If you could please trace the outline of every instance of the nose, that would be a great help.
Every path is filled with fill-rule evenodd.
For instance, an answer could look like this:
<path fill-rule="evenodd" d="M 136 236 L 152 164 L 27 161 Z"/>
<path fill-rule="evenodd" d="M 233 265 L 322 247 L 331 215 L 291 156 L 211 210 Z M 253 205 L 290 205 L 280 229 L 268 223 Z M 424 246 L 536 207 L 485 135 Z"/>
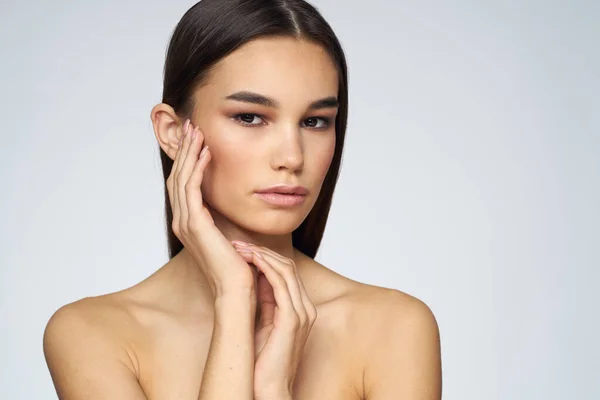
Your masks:
<path fill-rule="evenodd" d="M 302 138 L 302 133 L 300 127 L 296 126 L 291 126 L 280 130 L 276 135 L 276 143 L 271 162 L 271 167 L 275 170 L 287 170 L 293 173 L 302 170 L 304 163 L 304 152 Z"/>

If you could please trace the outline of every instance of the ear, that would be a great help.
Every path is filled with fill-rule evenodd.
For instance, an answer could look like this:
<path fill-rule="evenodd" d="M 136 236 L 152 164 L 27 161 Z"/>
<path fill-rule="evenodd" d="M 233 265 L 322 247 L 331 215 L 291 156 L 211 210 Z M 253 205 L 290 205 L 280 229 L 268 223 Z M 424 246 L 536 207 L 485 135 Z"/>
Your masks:
<path fill-rule="evenodd" d="M 180 139 L 183 134 L 183 125 L 185 121 L 182 121 L 171 106 L 164 103 L 160 103 L 153 107 L 150 116 L 153 126 L 155 136 L 162 150 L 174 161 L 178 148 Z"/>

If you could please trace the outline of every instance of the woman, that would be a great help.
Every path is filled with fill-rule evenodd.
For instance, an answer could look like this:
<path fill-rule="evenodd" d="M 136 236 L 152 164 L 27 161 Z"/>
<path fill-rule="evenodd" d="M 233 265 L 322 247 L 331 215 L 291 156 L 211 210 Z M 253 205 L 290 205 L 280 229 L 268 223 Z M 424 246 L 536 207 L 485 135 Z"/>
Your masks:
<path fill-rule="evenodd" d="M 438 328 L 431 311 L 422 301 L 396 290 L 362 284 L 335 273 L 313 260 L 320 244 L 340 166 L 347 116 L 347 75 L 344 54 L 334 33 L 315 8 L 301 0 L 203 0 L 185 13 L 175 30 L 167 52 L 162 102 L 152 109 L 151 118 L 160 149 L 165 181 L 170 261 L 143 282 L 120 292 L 80 300 L 60 308 L 49 321 L 44 336 L 44 352 L 59 398 L 64 399 L 437 399 L 441 398 L 441 370 Z"/>

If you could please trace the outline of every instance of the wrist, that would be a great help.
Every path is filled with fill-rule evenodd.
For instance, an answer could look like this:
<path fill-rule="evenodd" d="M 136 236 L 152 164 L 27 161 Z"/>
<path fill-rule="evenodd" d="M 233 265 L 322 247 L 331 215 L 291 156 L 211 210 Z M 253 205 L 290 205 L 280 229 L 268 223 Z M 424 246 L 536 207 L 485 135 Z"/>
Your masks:
<path fill-rule="evenodd" d="M 256 298 L 255 283 L 250 272 L 248 276 L 236 277 L 231 277 L 225 282 L 214 282 L 211 286 L 215 301 L 220 300 L 227 300 L 231 299 L 235 300 L 239 300 Z"/>
<path fill-rule="evenodd" d="M 255 293 L 255 289 L 252 287 L 241 287 L 229 288 L 220 286 L 215 288 L 214 297 L 215 302 L 220 301 L 222 302 L 225 301 L 247 300 L 256 297 Z"/>
<path fill-rule="evenodd" d="M 232 310 L 241 312 L 248 311 L 254 311 L 256 308 L 256 304 L 257 300 L 253 290 L 238 290 L 236 291 L 227 291 L 217 294 L 214 299 L 214 306 L 215 314 L 223 313 L 229 315 L 231 315 Z"/>

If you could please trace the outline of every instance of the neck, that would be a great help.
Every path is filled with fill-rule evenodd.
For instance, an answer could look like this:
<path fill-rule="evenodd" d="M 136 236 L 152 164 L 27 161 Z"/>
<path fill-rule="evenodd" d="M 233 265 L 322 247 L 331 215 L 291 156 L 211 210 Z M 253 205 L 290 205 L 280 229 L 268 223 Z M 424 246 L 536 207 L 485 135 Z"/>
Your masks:
<path fill-rule="evenodd" d="M 292 234 L 288 233 L 283 235 L 273 235 L 261 234 L 249 231 L 233 224 L 219 217 L 213 213 L 215 224 L 226 238 L 230 241 L 237 240 L 268 248 L 273 251 L 285 257 L 292 259 L 299 266 L 303 257 L 301 252 L 295 250 L 292 243 Z M 191 253 L 184 247 L 169 263 L 170 267 L 169 269 L 174 271 L 176 275 L 181 277 L 181 281 L 186 288 L 186 292 L 210 309 L 212 312 L 214 301 L 214 296 L 205 276 Z"/>

